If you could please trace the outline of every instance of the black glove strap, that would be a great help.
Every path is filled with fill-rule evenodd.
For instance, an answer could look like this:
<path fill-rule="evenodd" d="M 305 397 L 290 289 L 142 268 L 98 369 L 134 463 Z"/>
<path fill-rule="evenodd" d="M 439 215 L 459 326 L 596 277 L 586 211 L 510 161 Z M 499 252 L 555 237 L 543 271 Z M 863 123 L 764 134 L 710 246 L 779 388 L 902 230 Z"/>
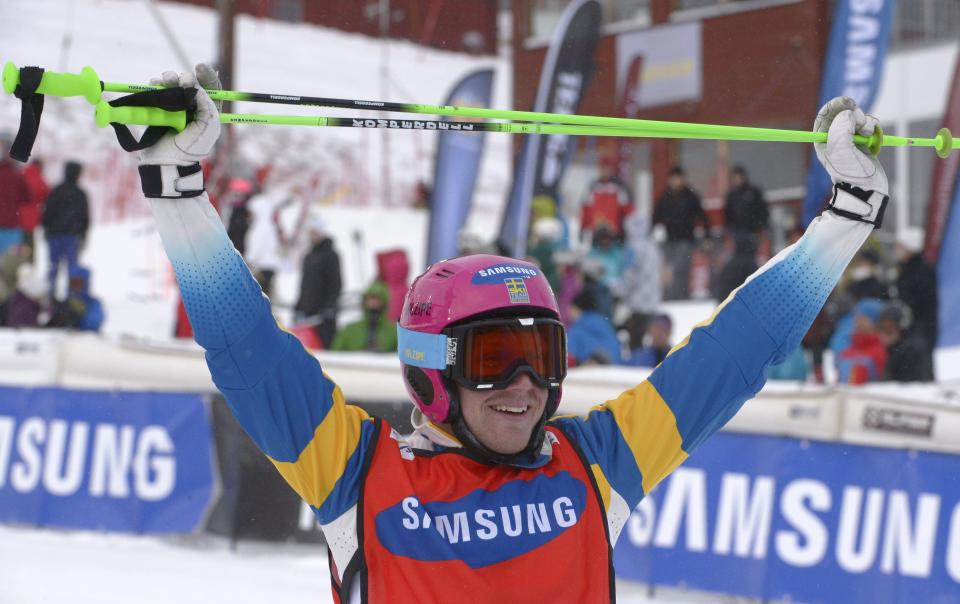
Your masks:
<path fill-rule="evenodd" d="M 144 91 L 121 97 L 109 102 L 110 106 L 155 107 L 168 111 L 188 111 L 187 121 L 192 120 L 192 114 L 196 109 L 195 95 L 197 91 L 193 88 L 172 87 L 161 89 Z M 165 126 L 151 126 L 147 128 L 139 140 L 135 138 L 125 124 L 111 122 L 119 143 L 124 150 L 130 152 L 142 150 L 155 144 L 161 137 L 173 128 Z"/>
<path fill-rule="evenodd" d="M 862 189 L 845 182 L 839 182 L 834 185 L 832 197 L 827 205 L 826 209 L 842 217 L 874 225 L 875 230 L 881 228 L 886 207 L 890 197 L 874 191 Z M 848 198 L 840 197 L 840 192 L 845 192 L 857 200 L 852 204 Z"/>
<path fill-rule="evenodd" d="M 194 197 L 201 195 L 204 191 L 202 184 L 202 168 L 198 162 L 187 166 L 140 165 L 138 169 L 140 175 L 143 194 L 148 198 L 161 198 L 174 199 Z M 200 183 L 199 189 L 180 190 L 178 186 L 180 179 L 193 175 L 201 172 Z M 168 194 L 164 196 L 164 185 L 163 170 L 176 170 L 177 176 L 171 179 L 172 191 L 168 189 Z"/>
<path fill-rule="evenodd" d="M 35 93 L 41 82 L 44 69 L 39 67 L 27 66 L 19 69 L 19 82 L 14 91 L 14 95 L 21 100 L 21 109 L 20 124 L 17 134 L 9 152 L 10 157 L 21 162 L 27 162 L 29 158 L 38 133 L 39 125 L 44 103 L 44 95 Z"/>

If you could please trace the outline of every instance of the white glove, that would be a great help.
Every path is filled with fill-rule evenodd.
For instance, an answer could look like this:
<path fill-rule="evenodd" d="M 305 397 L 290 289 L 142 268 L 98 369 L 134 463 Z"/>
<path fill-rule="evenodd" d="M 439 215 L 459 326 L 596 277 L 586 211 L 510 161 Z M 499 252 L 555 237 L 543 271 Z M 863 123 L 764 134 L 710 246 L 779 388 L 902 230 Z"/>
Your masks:
<path fill-rule="evenodd" d="M 823 106 L 819 112 L 814 124 L 815 131 L 828 133 L 828 142 L 815 144 L 815 151 L 819 160 L 829 174 L 834 184 L 834 195 L 827 209 L 845 217 L 870 223 L 879 228 L 888 197 L 889 187 L 887 177 L 879 160 L 864 147 L 853 144 L 853 134 L 871 136 L 879 124 L 875 117 L 866 115 L 850 97 L 836 97 Z"/>
<path fill-rule="evenodd" d="M 191 122 L 179 133 L 171 132 L 164 136 L 155 144 L 140 152 L 140 171 L 144 192 L 149 197 L 164 197 L 174 198 L 195 196 L 203 193 L 203 175 L 198 162 L 210 152 L 218 139 L 221 127 L 217 107 L 203 88 L 217 89 L 221 87 L 217 73 L 204 63 L 196 66 L 196 74 L 188 73 L 177 74 L 171 71 L 165 72 L 160 79 L 152 79 L 150 84 L 171 87 L 197 88 L 196 99 L 197 109 Z"/>

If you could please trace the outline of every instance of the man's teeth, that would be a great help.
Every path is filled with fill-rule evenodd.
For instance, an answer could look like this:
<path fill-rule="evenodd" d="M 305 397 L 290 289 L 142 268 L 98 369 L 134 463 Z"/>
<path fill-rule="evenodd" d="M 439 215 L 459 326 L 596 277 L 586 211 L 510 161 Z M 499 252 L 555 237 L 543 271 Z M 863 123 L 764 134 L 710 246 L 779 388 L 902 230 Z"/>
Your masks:
<path fill-rule="evenodd" d="M 517 414 L 521 414 L 525 412 L 527 408 L 526 406 L 515 407 L 511 406 L 497 405 L 493 408 L 498 411 L 513 413 Z"/>

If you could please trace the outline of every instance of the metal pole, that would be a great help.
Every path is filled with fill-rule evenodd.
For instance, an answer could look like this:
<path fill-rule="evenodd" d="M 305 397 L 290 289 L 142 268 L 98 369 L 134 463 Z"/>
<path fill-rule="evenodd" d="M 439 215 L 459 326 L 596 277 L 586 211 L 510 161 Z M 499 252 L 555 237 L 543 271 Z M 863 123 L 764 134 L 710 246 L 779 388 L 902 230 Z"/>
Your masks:
<path fill-rule="evenodd" d="M 389 68 L 388 64 L 389 46 L 390 12 L 390 0 L 380 0 L 379 9 L 379 24 L 381 41 L 380 70 L 381 98 L 389 98 Z M 390 159 L 390 131 L 384 130 L 382 134 L 381 157 L 381 167 L 382 171 L 381 182 L 381 205 L 392 206 Z M 386 113 L 381 113 L 381 117 L 387 117 Z"/>

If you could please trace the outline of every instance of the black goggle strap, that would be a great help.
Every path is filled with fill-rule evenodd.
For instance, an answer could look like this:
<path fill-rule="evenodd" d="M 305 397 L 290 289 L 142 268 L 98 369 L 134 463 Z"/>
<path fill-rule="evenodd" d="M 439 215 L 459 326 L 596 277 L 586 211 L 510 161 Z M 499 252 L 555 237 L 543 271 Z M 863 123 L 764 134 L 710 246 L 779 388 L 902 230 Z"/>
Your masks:
<path fill-rule="evenodd" d="M 195 96 L 198 91 L 194 88 L 173 87 L 161 89 L 148 90 L 120 97 L 109 102 L 112 107 L 154 107 L 169 111 L 187 111 L 187 121 L 191 120 L 196 108 Z M 119 143 L 124 150 L 130 152 L 142 150 L 155 144 L 164 134 L 173 129 L 167 126 L 149 126 L 138 140 L 133 135 L 125 124 L 111 122 Z"/>
<path fill-rule="evenodd" d="M 36 92 L 41 82 L 44 69 L 39 67 L 29 66 L 19 68 L 19 82 L 14 90 L 15 97 L 21 99 L 21 110 L 19 130 L 9 151 L 9 156 L 13 159 L 24 163 L 28 161 L 37 136 L 44 103 L 44 95 Z"/>

